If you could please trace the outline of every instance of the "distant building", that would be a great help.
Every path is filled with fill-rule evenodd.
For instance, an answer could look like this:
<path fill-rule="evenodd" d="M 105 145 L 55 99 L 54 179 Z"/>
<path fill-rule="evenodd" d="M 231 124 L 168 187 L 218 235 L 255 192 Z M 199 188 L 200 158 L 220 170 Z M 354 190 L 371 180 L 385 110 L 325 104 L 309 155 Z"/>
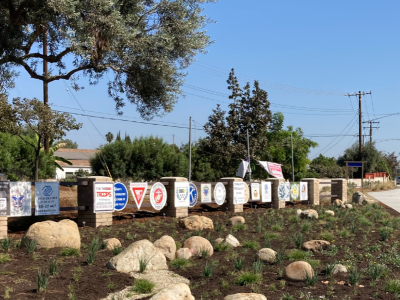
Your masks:
<path fill-rule="evenodd" d="M 99 150 L 77 149 L 73 149 L 61 148 L 56 151 L 54 155 L 61 157 L 70 161 L 73 165 L 69 165 L 65 163 L 58 161 L 59 165 L 65 170 L 63 171 L 57 168 L 56 173 L 56 179 L 63 179 L 73 175 L 80 169 L 87 171 L 91 174 L 92 170 L 89 161 Z"/>

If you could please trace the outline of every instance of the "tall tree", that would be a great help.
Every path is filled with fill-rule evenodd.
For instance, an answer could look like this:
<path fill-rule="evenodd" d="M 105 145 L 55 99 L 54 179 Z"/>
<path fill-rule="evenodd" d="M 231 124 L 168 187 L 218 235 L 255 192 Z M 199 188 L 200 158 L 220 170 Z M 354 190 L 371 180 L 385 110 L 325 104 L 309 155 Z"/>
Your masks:
<path fill-rule="evenodd" d="M 64 139 L 59 142 L 60 146 L 59 148 L 78 149 L 78 144 L 69 139 Z"/>
<path fill-rule="evenodd" d="M 114 137 L 114 135 L 110 132 L 108 132 L 105 136 L 108 143 L 111 143 L 113 141 Z"/>
<path fill-rule="evenodd" d="M 67 131 L 80 129 L 83 124 L 76 123 L 74 118 L 70 115 L 66 113 L 60 113 L 53 111 L 46 105 L 36 99 L 26 99 L 14 98 L 12 104 L 8 103 L 7 98 L 0 95 L 0 131 L 11 133 L 13 135 L 17 136 L 33 148 L 35 152 L 35 163 L 34 180 L 38 180 L 39 162 L 41 146 L 42 141 L 46 138 L 55 140 L 60 139 L 65 136 Z M 34 142 L 28 139 L 23 134 L 26 125 L 35 133 L 37 138 Z"/>
<path fill-rule="evenodd" d="M 125 105 L 124 98 L 136 105 L 139 112 L 145 119 L 171 111 L 178 95 L 185 76 L 183 70 L 189 66 L 197 53 L 202 52 L 211 43 L 204 28 L 210 21 L 202 12 L 202 4 L 213 0 L 182 0 L 178 1 L 168 0 L 108 0 L 70 0 L 60 1 L 38 0 L 8 0 L 0 2 L 0 74 L 0 89 L 6 89 L 13 84 L 12 79 L 16 74 L 13 69 L 20 66 L 33 78 L 47 84 L 57 80 L 73 80 L 74 87 L 78 89 L 77 80 L 80 74 L 89 77 L 90 84 L 95 84 L 106 74 L 111 77 L 108 83 L 108 94 L 114 99 L 118 112 Z M 44 63 L 51 65 L 48 73 L 39 71 L 37 66 Z"/>

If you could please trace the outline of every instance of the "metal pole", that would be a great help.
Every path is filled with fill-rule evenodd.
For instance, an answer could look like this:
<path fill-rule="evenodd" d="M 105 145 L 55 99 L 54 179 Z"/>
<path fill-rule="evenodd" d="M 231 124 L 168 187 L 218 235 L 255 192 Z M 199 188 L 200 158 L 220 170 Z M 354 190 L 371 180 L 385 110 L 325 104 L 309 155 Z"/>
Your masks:
<path fill-rule="evenodd" d="M 192 118 L 191 116 L 189 120 L 190 121 L 189 128 L 189 172 L 188 179 L 190 183 L 191 180 L 191 155 L 192 149 L 191 140 Z"/>
<path fill-rule="evenodd" d="M 362 102 L 362 94 L 360 90 L 358 95 L 359 97 L 359 160 L 362 161 L 362 106 L 361 108 Z"/>
<path fill-rule="evenodd" d="M 251 183 L 251 173 L 250 158 L 249 142 L 249 137 L 248 128 L 247 131 L 247 147 L 248 155 L 249 171 L 249 180 Z"/>
<path fill-rule="evenodd" d="M 48 84 L 47 80 L 48 74 L 48 64 L 44 57 L 43 59 L 43 78 L 44 76 L 43 85 L 43 98 L 44 104 L 48 106 Z M 43 34 L 43 56 L 47 58 L 48 51 L 47 46 L 48 48 L 47 41 L 47 30 L 46 28 Z M 46 155 L 47 154 L 49 153 L 49 137 L 45 137 L 44 146 Z"/>
<path fill-rule="evenodd" d="M 293 183 L 295 181 L 294 176 L 294 164 L 293 149 L 293 144 L 292 133 L 291 136 L 291 148 L 292 164 L 292 179 Z"/>

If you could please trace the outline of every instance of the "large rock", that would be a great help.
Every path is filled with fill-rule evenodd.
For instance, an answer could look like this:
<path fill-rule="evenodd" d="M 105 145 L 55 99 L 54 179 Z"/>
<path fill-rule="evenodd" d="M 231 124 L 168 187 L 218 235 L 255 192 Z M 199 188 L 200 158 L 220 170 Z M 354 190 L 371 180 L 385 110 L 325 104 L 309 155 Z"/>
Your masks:
<path fill-rule="evenodd" d="M 296 212 L 297 215 L 300 216 L 302 212 L 302 210 L 301 209 L 297 209 Z"/>
<path fill-rule="evenodd" d="M 209 256 L 213 255 L 213 248 L 210 242 L 206 239 L 202 237 L 198 236 L 194 236 L 189 238 L 184 242 L 183 248 L 189 248 L 191 251 L 193 256 L 201 256 L 202 249 L 207 251 Z"/>
<path fill-rule="evenodd" d="M 175 259 L 176 248 L 176 244 L 174 240 L 171 236 L 165 235 L 159 239 L 154 242 L 153 245 L 157 248 L 164 254 L 167 259 L 167 260 L 171 260 Z"/>
<path fill-rule="evenodd" d="M 231 225 L 244 224 L 245 222 L 245 221 L 244 217 L 240 216 L 235 216 L 229 219 L 230 226 Z"/>
<path fill-rule="evenodd" d="M 120 241 L 118 239 L 114 238 L 110 238 L 108 239 L 104 239 L 103 242 L 106 246 L 106 249 L 110 251 L 113 251 L 115 247 L 120 247 L 122 246 Z"/>
<path fill-rule="evenodd" d="M 334 266 L 333 273 L 334 274 L 343 273 L 347 273 L 348 271 L 347 267 L 341 264 L 337 264 Z"/>
<path fill-rule="evenodd" d="M 213 223 L 213 221 L 209 218 L 202 216 L 193 215 L 182 219 L 179 221 L 180 227 L 185 228 L 191 230 L 195 230 L 212 229 L 214 228 Z"/>
<path fill-rule="evenodd" d="M 327 248 L 330 244 L 330 242 L 323 240 L 312 240 L 310 241 L 304 242 L 302 246 L 303 250 L 311 251 L 315 253 L 319 252 L 319 251 Z"/>
<path fill-rule="evenodd" d="M 65 247 L 71 248 L 80 249 L 81 243 L 80 235 L 77 224 L 70 220 L 63 220 L 58 222 L 50 221 L 39 222 L 34 224 L 30 226 L 28 230 L 22 239 L 21 246 L 24 247 L 28 241 L 35 240 L 37 243 L 36 249 L 44 248 L 48 248 L 47 249 L 60 247 L 67 248 Z"/>
<path fill-rule="evenodd" d="M 325 213 L 325 214 L 333 216 L 335 215 L 334 211 L 330 210 L 326 210 Z"/>
<path fill-rule="evenodd" d="M 350 209 L 354 207 L 350 204 L 344 204 L 340 207 Z"/>
<path fill-rule="evenodd" d="M 237 247 L 241 245 L 240 243 L 233 235 L 229 234 L 225 239 L 225 243 L 233 247 Z"/>
<path fill-rule="evenodd" d="M 192 256 L 192 251 L 188 248 L 181 248 L 176 251 L 176 258 L 190 259 Z"/>
<path fill-rule="evenodd" d="M 367 199 L 366 195 L 365 195 L 361 192 L 358 191 L 356 192 L 352 195 L 352 202 L 358 204 L 363 204 L 366 199 Z"/>
<path fill-rule="evenodd" d="M 229 295 L 224 298 L 224 300 L 267 300 L 267 299 L 264 295 L 260 294 L 250 293 L 236 293 L 238 294 Z"/>
<path fill-rule="evenodd" d="M 140 260 L 144 260 L 148 262 L 147 265 L 146 270 L 163 270 L 168 269 L 166 258 L 163 253 L 154 246 L 150 241 L 146 240 L 139 240 L 141 241 L 134 242 L 118 255 L 113 257 L 107 264 L 107 268 L 119 271 L 120 272 L 128 273 L 136 271 L 140 271 L 139 264 Z"/>
<path fill-rule="evenodd" d="M 261 260 L 269 263 L 272 264 L 276 262 L 276 254 L 277 252 L 269 248 L 261 248 L 256 255 L 257 258 Z"/>
<path fill-rule="evenodd" d="M 315 210 L 311 209 L 307 209 L 307 210 L 302 211 L 300 215 L 301 218 L 313 218 L 318 219 L 318 212 Z"/>
<path fill-rule="evenodd" d="M 192 296 L 190 289 L 188 285 L 184 283 L 177 283 L 179 284 L 172 285 L 172 286 L 161 291 L 149 299 L 152 300 L 192 300 L 196 299 Z"/>
<path fill-rule="evenodd" d="M 306 275 L 307 273 L 309 277 L 313 277 L 314 273 L 312 268 L 310 264 L 304 261 L 297 261 L 288 265 L 285 269 L 284 278 L 289 281 L 305 281 Z"/>
<path fill-rule="evenodd" d="M 343 201 L 339 199 L 337 199 L 334 201 L 334 205 L 337 206 L 342 206 L 343 205 Z"/>

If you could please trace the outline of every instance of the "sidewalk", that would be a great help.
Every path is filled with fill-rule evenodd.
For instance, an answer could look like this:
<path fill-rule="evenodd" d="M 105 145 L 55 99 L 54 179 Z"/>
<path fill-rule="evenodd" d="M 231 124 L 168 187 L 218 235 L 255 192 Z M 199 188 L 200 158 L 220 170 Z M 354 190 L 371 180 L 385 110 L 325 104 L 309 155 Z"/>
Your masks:
<path fill-rule="evenodd" d="M 396 189 L 392 190 L 379 192 L 371 192 L 367 194 L 371 196 L 386 205 L 392 208 L 400 213 L 400 189 Z"/>

